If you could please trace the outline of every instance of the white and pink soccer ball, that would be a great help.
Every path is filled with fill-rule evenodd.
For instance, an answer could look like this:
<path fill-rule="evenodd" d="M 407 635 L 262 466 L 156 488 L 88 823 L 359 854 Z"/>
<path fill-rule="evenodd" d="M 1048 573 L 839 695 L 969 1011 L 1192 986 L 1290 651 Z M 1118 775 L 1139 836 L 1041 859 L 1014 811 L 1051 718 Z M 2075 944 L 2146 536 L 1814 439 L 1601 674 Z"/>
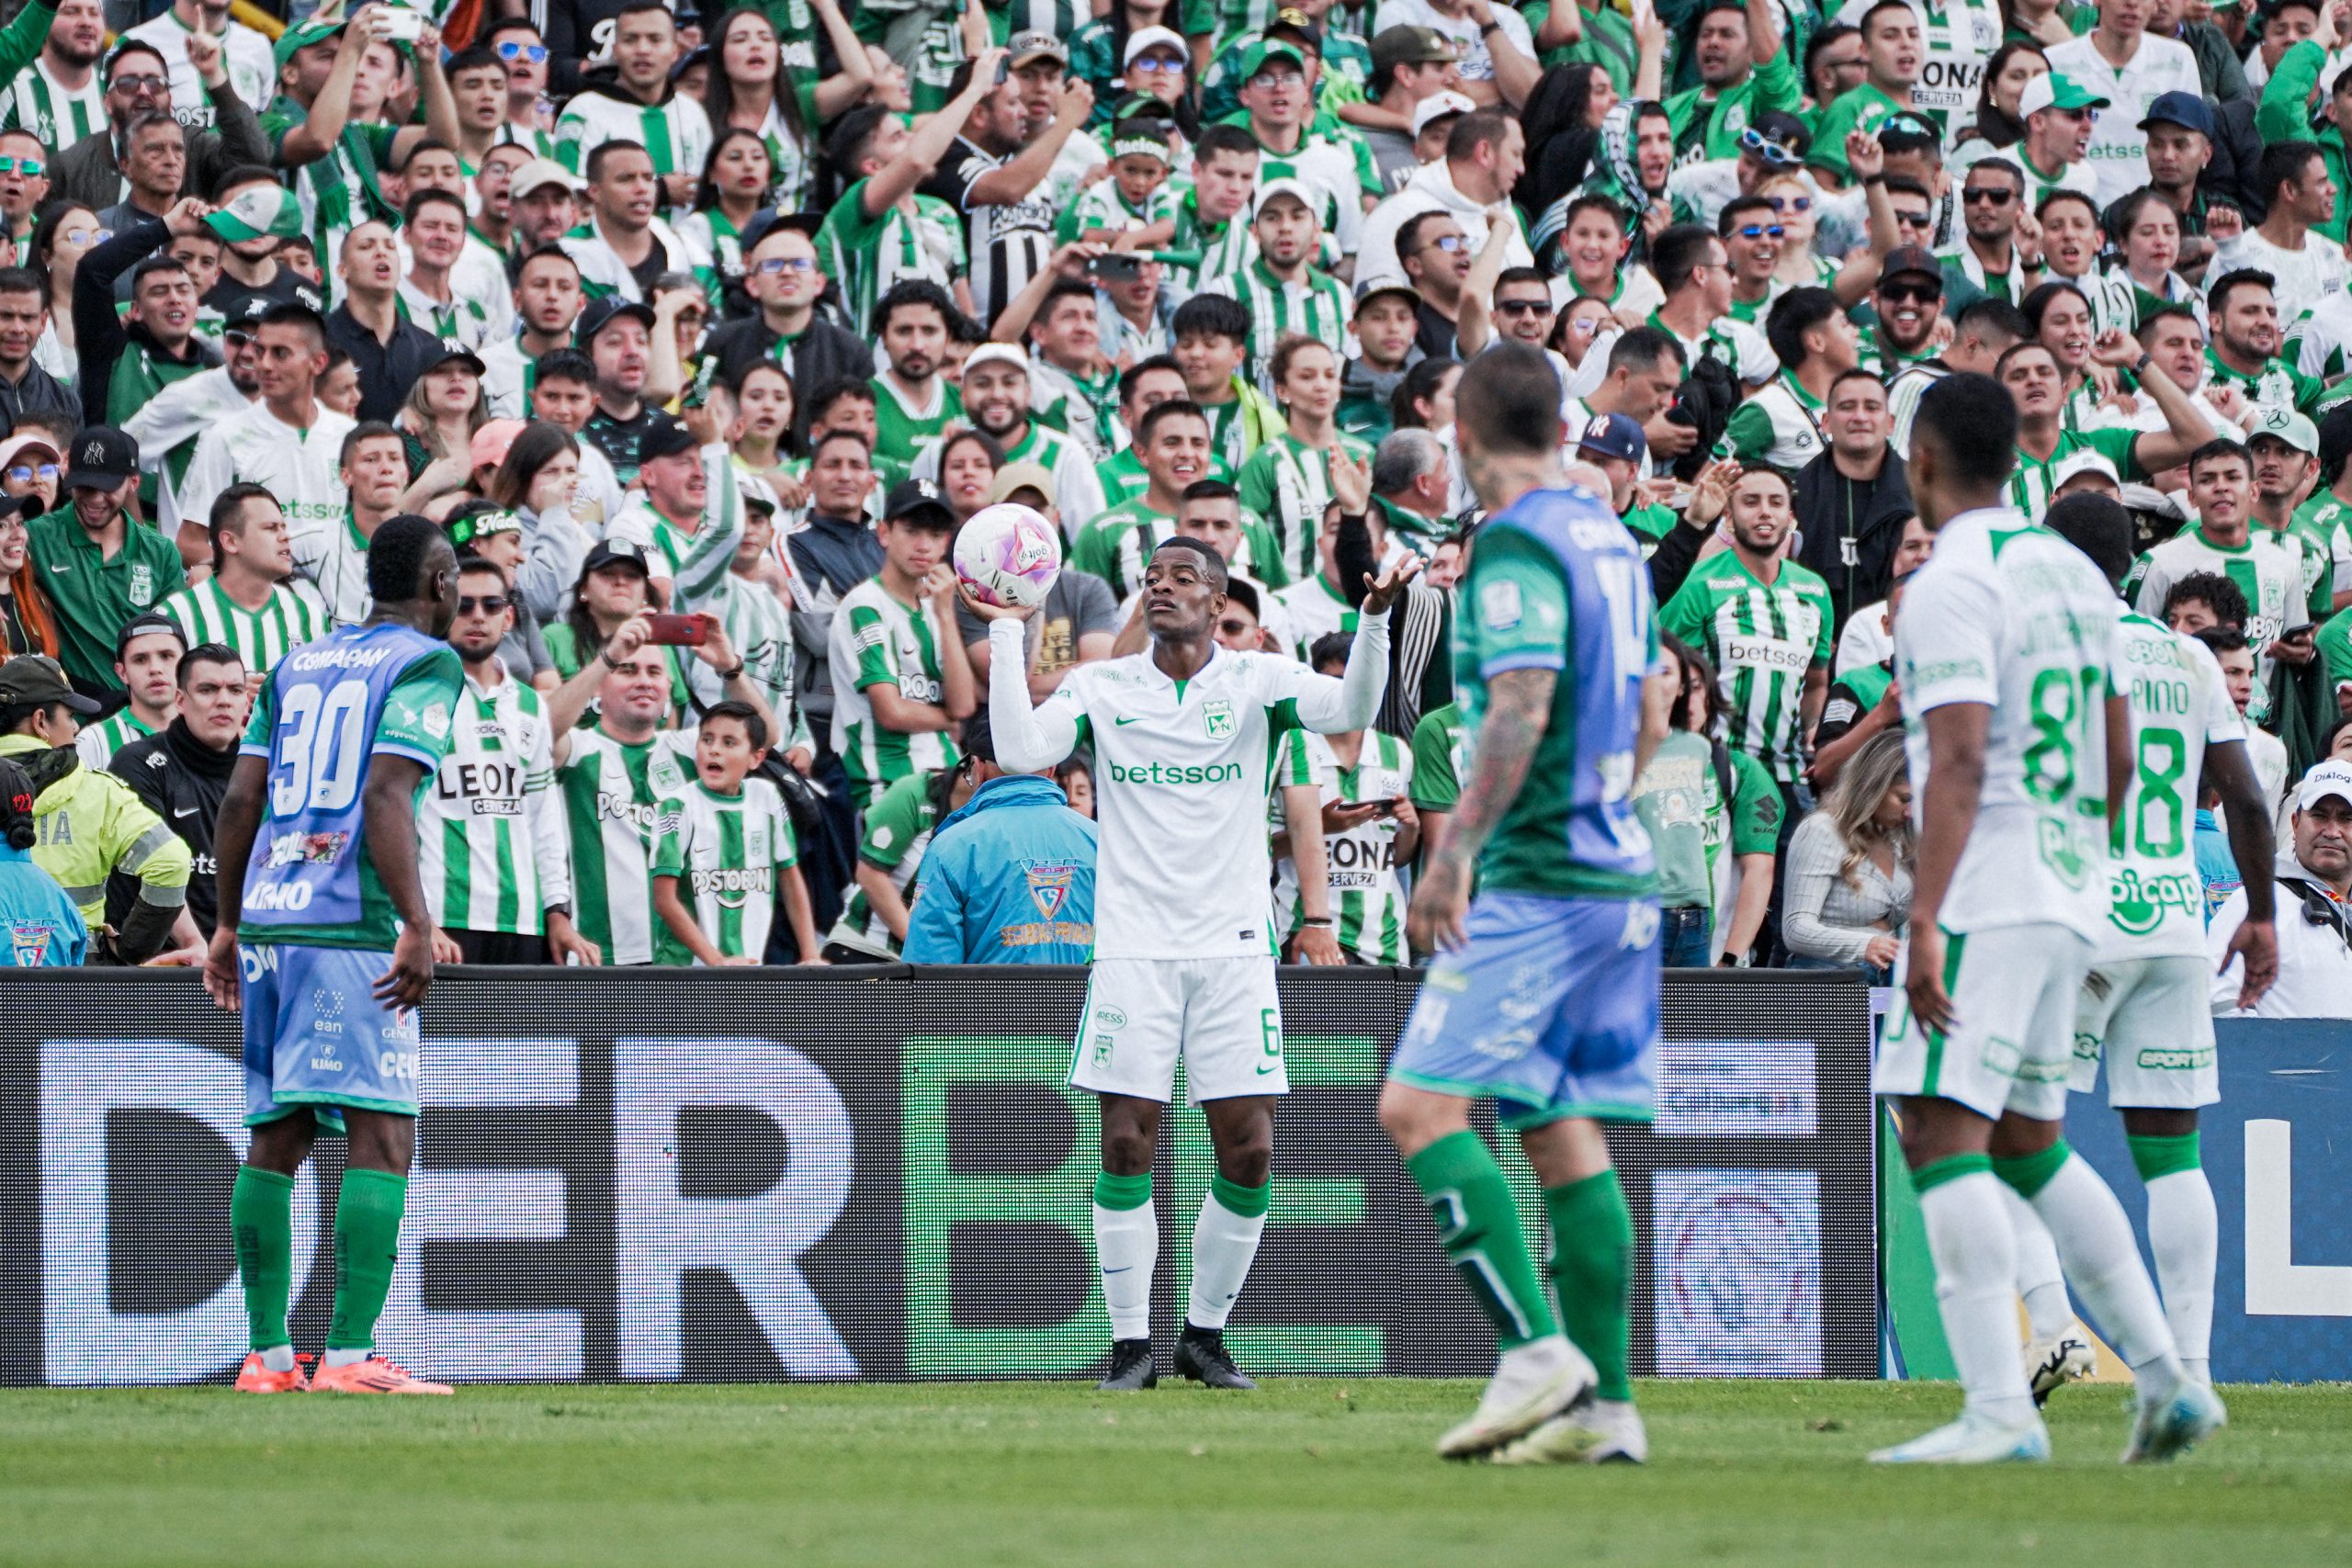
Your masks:
<path fill-rule="evenodd" d="M 1012 502 L 1000 502 L 978 511 L 962 525 L 953 547 L 953 561 L 958 576 L 985 603 L 1004 607 L 1033 607 L 1045 602 L 1063 565 L 1061 542 L 1056 526 L 1034 508 Z"/>

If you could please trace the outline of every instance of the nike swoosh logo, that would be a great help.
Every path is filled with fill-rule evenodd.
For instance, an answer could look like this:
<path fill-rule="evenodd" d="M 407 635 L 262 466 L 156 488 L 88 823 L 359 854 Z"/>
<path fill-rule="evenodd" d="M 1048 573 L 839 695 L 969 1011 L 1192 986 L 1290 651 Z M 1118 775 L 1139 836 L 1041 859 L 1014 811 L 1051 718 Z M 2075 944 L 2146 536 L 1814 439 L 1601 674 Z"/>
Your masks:
<path fill-rule="evenodd" d="M 1264 1076 L 1275 1070 L 1278 1064 L 1271 1066 L 1261 1066 L 1256 1070 L 1258 1076 Z"/>
<path fill-rule="evenodd" d="M 184 818 L 195 814 L 198 807 L 175 808 L 173 814 L 175 818 Z"/>
<path fill-rule="evenodd" d="M 1139 720 L 1135 717 L 1116 717 L 1114 721 L 1114 727 L 1123 727 Z"/>
<path fill-rule="evenodd" d="M 1131 1271 L 1133 1265 L 1116 1269 L 1104 1268 L 1100 1271 L 1106 1276 L 1123 1272 Z"/>
<path fill-rule="evenodd" d="M 52 563 L 49 570 L 53 573 L 62 573 L 70 572 L 73 569 L 70 563 L 61 564 Z"/>

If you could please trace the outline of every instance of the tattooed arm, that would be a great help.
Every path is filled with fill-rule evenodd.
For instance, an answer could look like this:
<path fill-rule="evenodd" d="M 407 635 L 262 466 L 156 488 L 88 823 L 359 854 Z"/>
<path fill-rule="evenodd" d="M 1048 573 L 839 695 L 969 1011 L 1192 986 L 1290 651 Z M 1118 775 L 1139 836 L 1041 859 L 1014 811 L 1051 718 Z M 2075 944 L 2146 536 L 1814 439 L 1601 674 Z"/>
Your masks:
<path fill-rule="evenodd" d="M 1408 932 L 1415 949 L 1428 953 L 1460 946 L 1466 939 L 1462 921 L 1469 901 L 1472 873 L 1478 853 L 1520 791 L 1545 730 L 1558 672 L 1551 669 L 1529 668 L 1503 671 L 1491 678 L 1468 777 L 1464 780 L 1441 847 L 1430 859 L 1415 888 L 1408 913 Z"/>

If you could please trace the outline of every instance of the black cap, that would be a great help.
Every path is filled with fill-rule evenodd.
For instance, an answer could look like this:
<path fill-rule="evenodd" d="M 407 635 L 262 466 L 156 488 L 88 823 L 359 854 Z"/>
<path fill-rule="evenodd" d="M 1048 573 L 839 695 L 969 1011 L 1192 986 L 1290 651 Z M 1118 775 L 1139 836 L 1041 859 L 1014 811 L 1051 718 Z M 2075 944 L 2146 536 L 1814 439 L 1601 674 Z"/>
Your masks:
<path fill-rule="evenodd" d="M 1897 246 L 1887 254 L 1882 266 L 1882 281 L 1902 275 L 1924 276 L 1936 281 L 1940 288 L 1943 278 L 1942 267 L 1934 254 L 1921 245 Z"/>
<path fill-rule="evenodd" d="M 75 692 L 57 661 L 43 655 L 22 655 L 0 664 L 0 706 L 26 704 L 62 704 L 79 715 L 94 715 L 101 711 L 101 705 Z"/>
<path fill-rule="evenodd" d="M 1811 147 L 1811 133 L 1804 121 L 1793 115 L 1783 110 L 1769 109 L 1753 114 L 1748 126 L 1764 138 L 1795 152 L 1802 157 Z"/>
<path fill-rule="evenodd" d="M 934 510 L 950 527 L 956 524 L 955 514 L 938 486 L 929 479 L 909 479 L 895 485 L 887 496 L 883 515 L 886 521 L 895 521 Z"/>
<path fill-rule="evenodd" d="M 446 344 L 441 355 L 424 367 L 423 373 L 428 373 L 453 363 L 462 365 L 479 378 L 486 376 L 486 365 L 477 355 L 461 344 L 451 343 Z"/>
<path fill-rule="evenodd" d="M 640 463 L 698 450 L 701 444 L 683 423 L 666 415 L 656 415 L 639 438 L 639 456 Z"/>
<path fill-rule="evenodd" d="M 118 661 L 122 659 L 130 642 L 139 636 L 153 634 L 168 634 L 177 638 L 184 652 L 188 646 L 188 639 L 182 626 L 170 616 L 159 612 L 150 611 L 133 616 L 121 626 L 115 638 L 115 655 Z"/>
<path fill-rule="evenodd" d="M 632 567 L 650 578 L 650 568 L 643 549 L 633 542 L 606 538 L 594 546 L 583 561 L 582 579 L 614 563 Z"/>
<path fill-rule="evenodd" d="M 111 490 L 139 475 L 140 448 L 136 440 L 121 430 L 105 426 L 90 426 L 78 431 L 70 444 L 67 471 L 62 480 L 66 489 Z"/>
<path fill-rule="evenodd" d="M 656 316 L 650 306 L 616 296 L 608 296 L 589 303 L 582 311 L 576 331 L 576 342 L 584 352 L 591 346 L 595 337 L 605 326 L 617 318 L 634 319 L 650 332 L 656 324 Z"/>

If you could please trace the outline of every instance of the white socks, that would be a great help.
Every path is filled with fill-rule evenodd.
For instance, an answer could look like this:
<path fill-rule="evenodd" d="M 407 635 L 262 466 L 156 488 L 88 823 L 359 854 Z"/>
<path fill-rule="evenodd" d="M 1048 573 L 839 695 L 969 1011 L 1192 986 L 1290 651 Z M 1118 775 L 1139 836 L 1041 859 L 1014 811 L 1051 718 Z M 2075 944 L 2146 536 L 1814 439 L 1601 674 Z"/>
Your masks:
<path fill-rule="evenodd" d="M 292 1371 L 296 1364 L 295 1351 L 291 1344 L 281 1344 L 259 1350 L 265 1369 L 272 1372 L 282 1373 Z"/>
<path fill-rule="evenodd" d="M 1262 1188 L 1254 1190 L 1260 1211 L 1254 1214 L 1238 1213 L 1221 1201 L 1215 1187 L 1204 1199 L 1193 1235 L 1191 1290 L 1186 1322 L 1195 1327 L 1222 1330 L 1250 1269 L 1265 1223 Z"/>
<path fill-rule="evenodd" d="M 2218 1243 L 2217 1207 L 2204 1170 L 2192 1168 L 2158 1177 L 2146 1182 L 2149 1236 L 2166 1319 L 2185 1371 L 2199 1382 L 2210 1383 L 2210 1347 Z"/>
<path fill-rule="evenodd" d="M 2143 1400 L 2167 1393 L 2183 1372 L 2156 1292 L 2139 1254 L 2128 1219 L 2109 1188 L 2080 1156 L 2070 1154 L 2030 1201 L 2056 1244 L 2068 1280 L 2140 1381 Z M 2157 1374 L 2152 1379 L 2141 1374 L 2151 1367 Z"/>
<path fill-rule="evenodd" d="M 1980 1164 L 1980 1168 L 1939 1182 L 1920 1192 L 1920 1203 L 1936 1271 L 1939 1314 L 1969 1410 L 2007 1427 L 2026 1426 L 2038 1419 L 2017 1347 L 2013 1302 L 2014 1265 L 2013 1240 L 1997 1179 Z"/>
<path fill-rule="evenodd" d="M 2004 1181 L 2000 1186 L 2014 1240 L 2016 1291 L 2024 1300 L 2030 1322 L 2030 1337 L 2037 1344 L 2053 1340 L 2073 1323 L 2073 1316 L 2054 1242 L 2031 1206 Z"/>
<path fill-rule="evenodd" d="M 371 1348 L 329 1348 L 323 1351 L 322 1367 L 336 1368 L 356 1364 L 368 1359 L 373 1352 Z"/>
<path fill-rule="evenodd" d="M 1097 1202 L 1092 1207 L 1094 1235 L 1104 1295 L 1114 1339 L 1148 1339 L 1152 1273 L 1159 1246 L 1155 1206 L 1148 1201 L 1134 1208 L 1113 1209 Z"/>

